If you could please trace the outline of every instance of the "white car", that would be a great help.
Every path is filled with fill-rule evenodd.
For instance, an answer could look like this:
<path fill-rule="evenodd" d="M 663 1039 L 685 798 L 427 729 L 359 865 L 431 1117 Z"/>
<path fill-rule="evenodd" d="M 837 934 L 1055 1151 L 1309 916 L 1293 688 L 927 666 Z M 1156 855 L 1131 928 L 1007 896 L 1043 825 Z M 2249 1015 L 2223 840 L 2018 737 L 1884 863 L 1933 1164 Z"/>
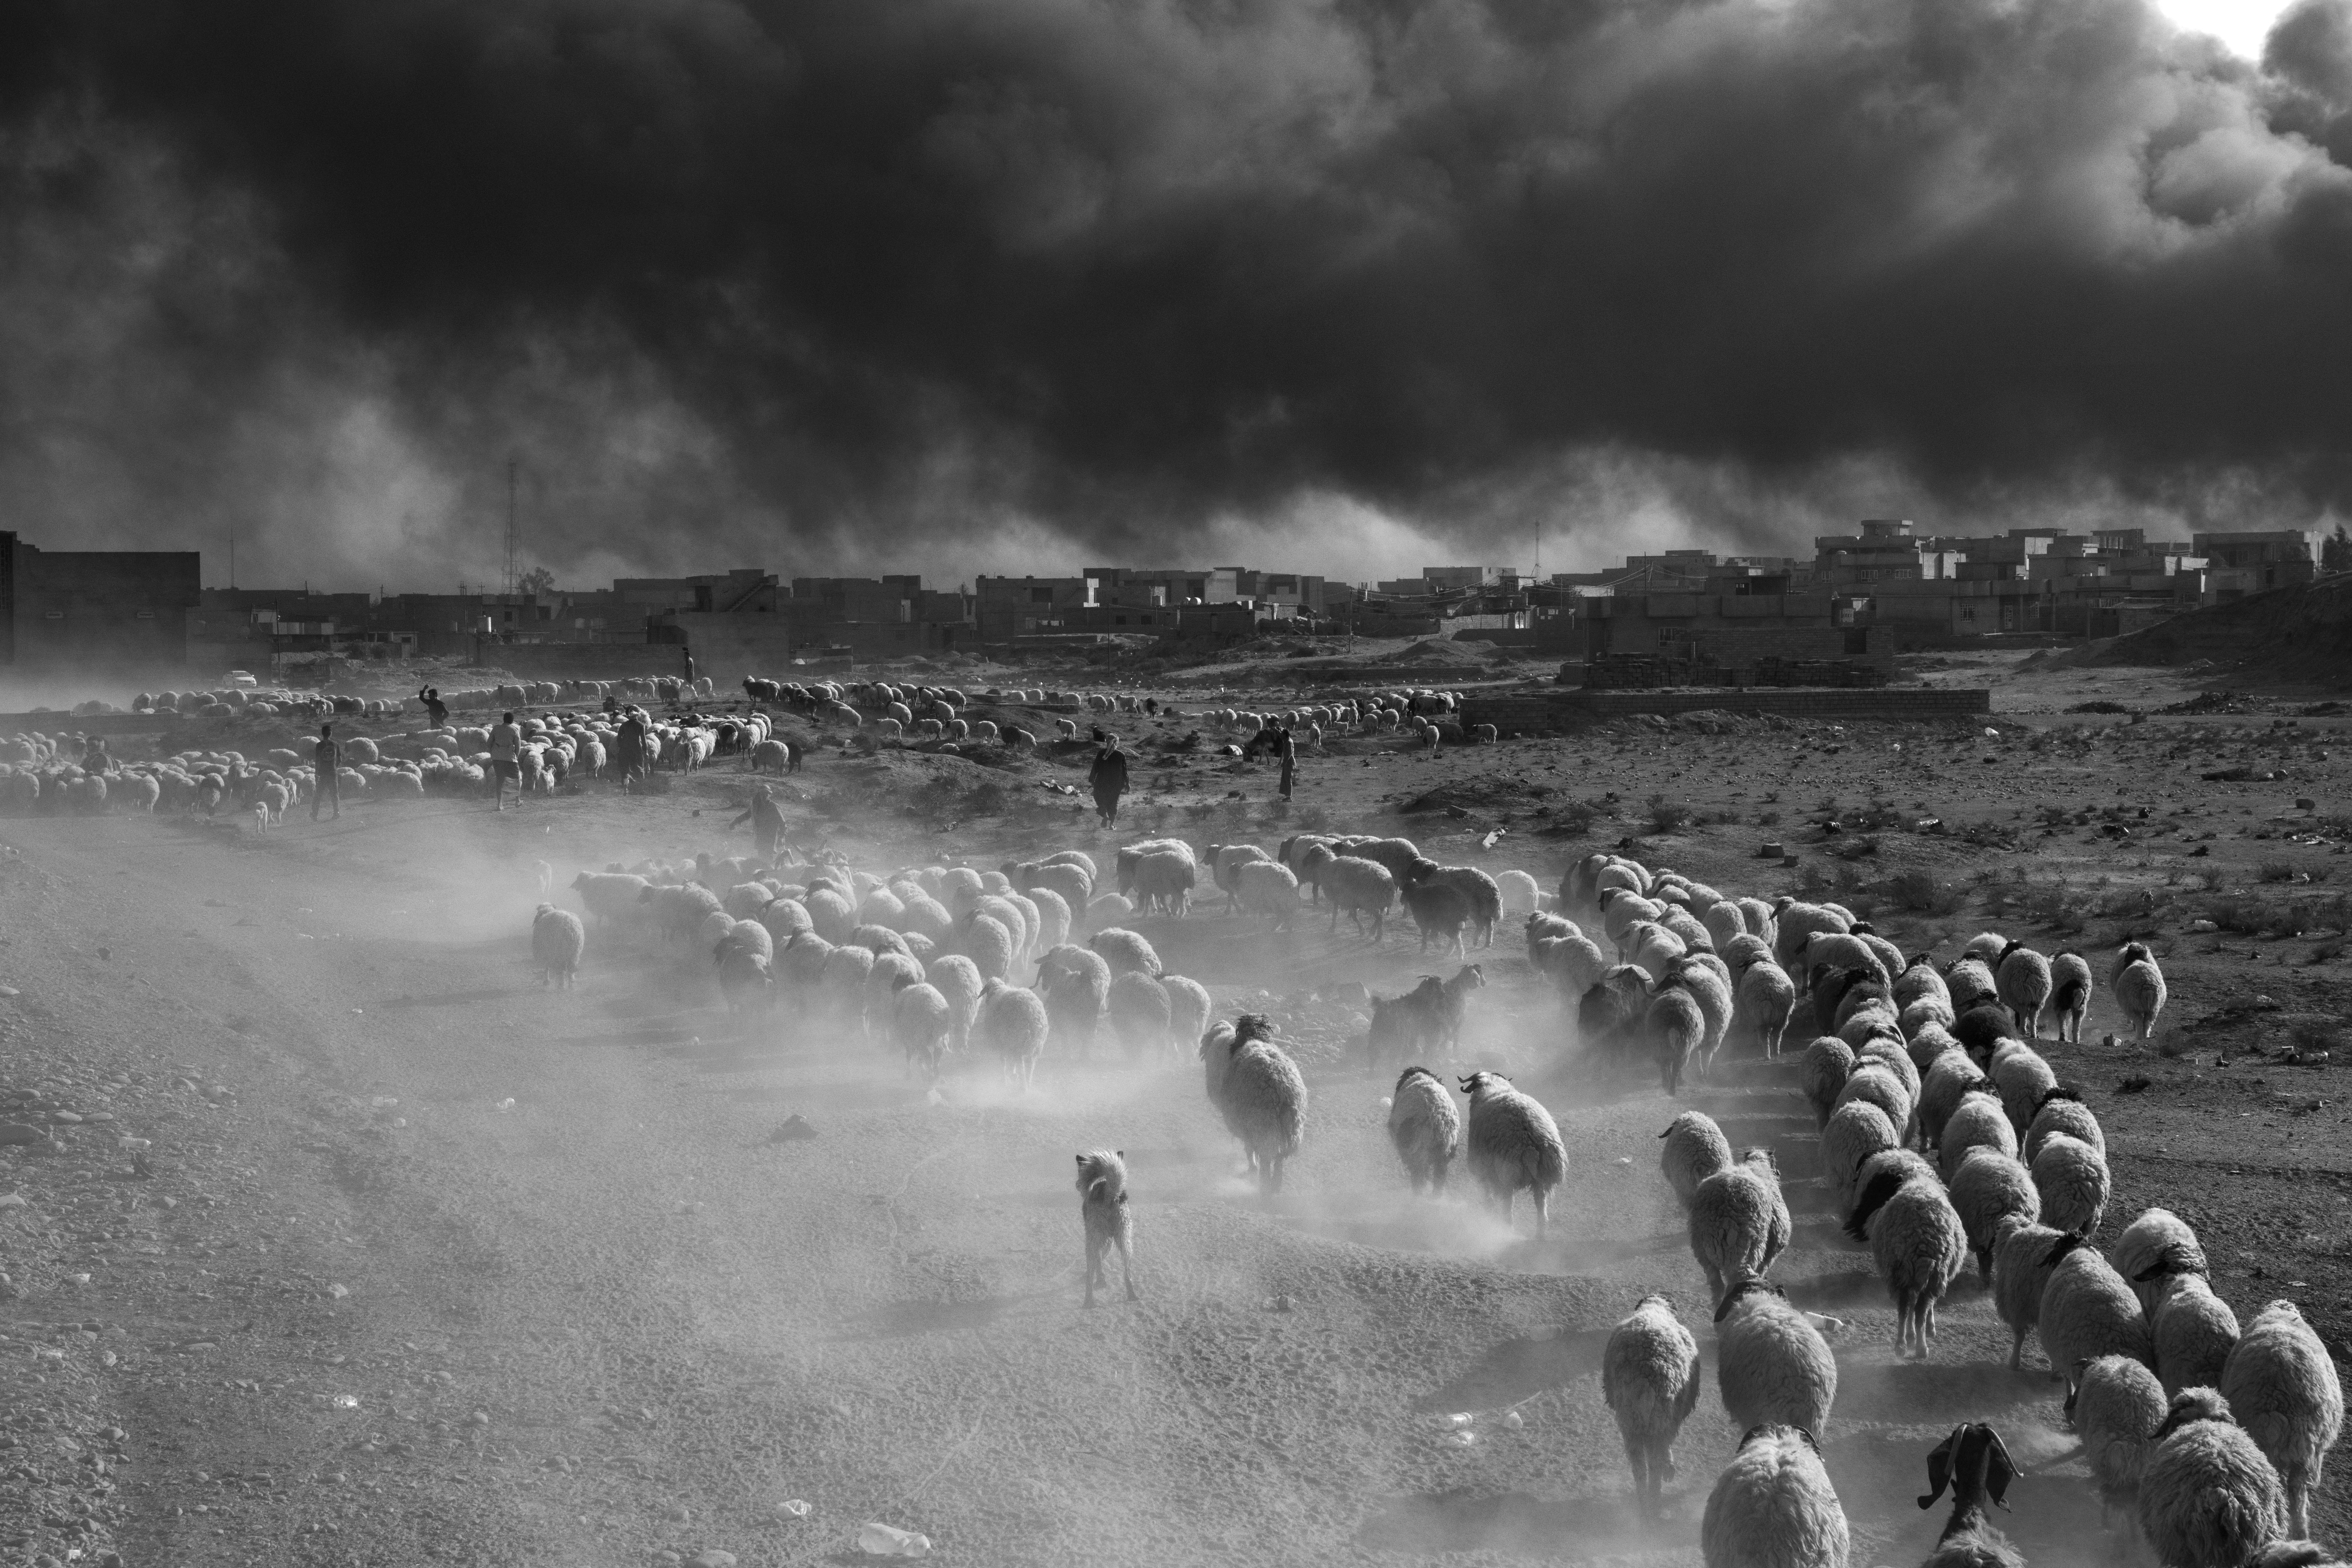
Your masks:
<path fill-rule="evenodd" d="M 226 679 L 228 685 L 241 689 L 252 689 L 257 687 L 257 681 L 254 676 L 243 670 L 233 670 L 228 672 Z"/>

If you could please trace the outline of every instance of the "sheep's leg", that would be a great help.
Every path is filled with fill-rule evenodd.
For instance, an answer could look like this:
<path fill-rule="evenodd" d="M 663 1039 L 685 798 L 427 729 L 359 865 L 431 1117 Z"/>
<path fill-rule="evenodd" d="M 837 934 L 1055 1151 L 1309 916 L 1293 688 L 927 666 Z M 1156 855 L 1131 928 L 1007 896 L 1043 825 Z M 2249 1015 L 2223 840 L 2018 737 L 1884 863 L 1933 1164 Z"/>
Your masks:
<path fill-rule="evenodd" d="M 1123 1236 L 1118 1237 L 1117 1243 L 1122 1265 L 1122 1278 L 1126 1299 L 1132 1303 L 1139 1299 L 1131 1278 L 1131 1248 L 1129 1241 Z"/>
<path fill-rule="evenodd" d="M 2308 1539 L 2310 1534 L 2308 1504 L 2309 1480 L 2301 1466 L 2294 1466 L 2283 1478 L 2285 1483 L 2290 1525 L 2290 1535 L 2298 1539 Z"/>
<path fill-rule="evenodd" d="M 1535 1212 L 1537 1234 L 1539 1239 L 1544 1237 L 1548 1228 L 1548 1194 L 1541 1187 L 1531 1189 L 1531 1199 Z"/>
<path fill-rule="evenodd" d="M 1912 1307 L 1908 1289 L 1898 1286 L 1893 1291 L 1896 1313 L 1894 1345 L 1898 1360 L 1907 1353 Z"/>
<path fill-rule="evenodd" d="M 1624 1438 L 1624 1447 L 1633 1479 L 1633 1487 L 1637 1511 L 1645 1518 L 1650 1514 L 1650 1479 L 1644 1439 L 1628 1434 Z"/>
<path fill-rule="evenodd" d="M 1085 1306 L 1090 1310 L 1095 1304 L 1095 1292 L 1100 1268 L 1100 1241 L 1091 1234 L 1087 1238 L 1085 1246 Z"/>

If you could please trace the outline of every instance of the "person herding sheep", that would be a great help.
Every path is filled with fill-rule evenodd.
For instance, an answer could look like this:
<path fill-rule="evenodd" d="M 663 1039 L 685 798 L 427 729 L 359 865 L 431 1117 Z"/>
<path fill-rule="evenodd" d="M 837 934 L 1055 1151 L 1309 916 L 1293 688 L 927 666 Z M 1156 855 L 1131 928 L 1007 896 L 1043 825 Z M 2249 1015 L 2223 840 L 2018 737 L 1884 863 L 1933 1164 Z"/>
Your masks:
<path fill-rule="evenodd" d="M 520 763 L 521 735 L 512 711 L 506 711 L 500 723 L 490 729 L 488 748 L 491 760 L 495 810 L 503 811 L 505 784 L 509 779 L 515 783 L 518 808 L 521 805 L 522 785 Z"/>
<path fill-rule="evenodd" d="M 447 720 L 447 709 L 436 688 L 420 688 L 419 700 L 426 710 L 431 726 L 436 729 L 446 726 Z"/>
<path fill-rule="evenodd" d="M 339 779 L 340 748 L 331 737 L 332 723 L 322 723 L 320 729 L 320 739 L 314 748 L 314 787 L 312 793 L 311 821 L 318 822 L 321 804 L 331 804 L 333 808 L 331 819 L 340 819 Z"/>
<path fill-rule="evenodd" d="M 1115 828 L 1119 801 L 1129 784 L 1127 760 L 1115 736 L 1107 736 L 1090 769 L 1089 778 L 1102 826 L 1106 830 Z"/>
<path fill-rule="evenodd" d="M 751 825 L 755 843 L 761 857 L 772 862 L 785 830 L 785 823 L 780 809 L 774 803 L 769 787 L 763 784 L 753 785 L 750 804 L 729 825 L 730 829 L 749 821 Z"/>

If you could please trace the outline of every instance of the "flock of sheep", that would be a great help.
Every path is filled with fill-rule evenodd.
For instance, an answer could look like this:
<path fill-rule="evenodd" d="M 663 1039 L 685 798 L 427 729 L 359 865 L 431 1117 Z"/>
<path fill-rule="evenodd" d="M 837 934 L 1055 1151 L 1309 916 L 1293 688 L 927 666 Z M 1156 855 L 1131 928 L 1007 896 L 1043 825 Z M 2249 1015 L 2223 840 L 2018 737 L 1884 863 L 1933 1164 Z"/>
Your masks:
<path fill-rule="evenodd" d="M 2308 1541 L 2310 1491 L 2342 1426 L 2343 1397 L 2328 1352 L 2292 1301 L 2273 1301 L 2243 1330 L 2209 1285 L 2206 1255 L 2188 1225 L 2162 1208 L 2142 1213 L 2103 1256 L 2095 1244 L 2110 1191 L 2104 1134 L 2090 1110 L 2032 1047 L 2054 1010 L 2062 1041 L 2079 1038 L 2095 977 L 2079 953 L 2042 954 L 1988 933 L 1944 970 L 1902 953 L 1839 905 L 1727 899 L 1701 884 L 1617 857 L 1592 856 L 1569 872 L 1556 909 L 1528 919 L 1530 961 L 1561 985 L 1601 1057 L 1649 1055 L 1671 1094 L 1689 1071 L 1704 1076 L 1730 1032 L 1775 1057 L 1802 989 L 1821 1035 L 1802 1053 L 1800 1079 L 1820 1127 L 1821 1164 L 1848 1237 L 1866 1244 L 1895 1309 L 1897 1356 L 1930 1353 L 1937 1301 L 1973 1259 L 2013 1338 L 2011 1368 L 2035 1332 L 2066 1394 L 2106 1516 L 2126 1509 L 2167 1568 L 2280 1568 L 2335 1560 Z M 1818 1328 L 1769 1278 L 1793 1229 L 1770 1152 L 1736 1152 L 1713 1120 L 1692 1110 L 1663 1132 L 1662 1173 L 1687 1215 L 1690 1245 L 1715 1303 L 1719 1394 L 1744 1437 L 1707 1498 L 1700 1537 L 1709 1568 L 1824 1568 L 1847 1562 L 1847 1523 L 1819 1453 L 1837 1390 L 1837 1360 Z M 1649 1297 L 1615 1329 L 1604 1352 L 1603 1385 L 1644 1508 L 1657 1511 L 1673 1442 L 1698 1397 L 1698 1345 L 1663 1297 Z M 1955 1509 L 1930 1564 L 2016 1564 L 2021 1559 L 1987 1518 L 2015 1471 L 1997 1431 L 1969 1422 L 1928 1457 L 1929 1502 L 1950 1487 Z M 2137 942 L 2117 954 L 2106 980 L 2135 1032 L 2146 1037 L 2167 999 L 2156 958 Z M 1595 921 L 1622 962 L 1612 965 L 1568 916 Z"/>

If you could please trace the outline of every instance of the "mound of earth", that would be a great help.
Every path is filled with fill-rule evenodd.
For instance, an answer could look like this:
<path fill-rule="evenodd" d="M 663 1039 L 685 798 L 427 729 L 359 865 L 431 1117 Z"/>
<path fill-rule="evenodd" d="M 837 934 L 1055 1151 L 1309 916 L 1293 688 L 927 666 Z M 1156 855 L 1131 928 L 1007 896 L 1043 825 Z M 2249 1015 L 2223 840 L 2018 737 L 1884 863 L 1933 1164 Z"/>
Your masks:
<path fill-rule="evenodd" d="M 2080 665 L 2182 666 L 2206 659 L 2239 673 L 2301 682 L 2352 685 L 2352 574 L 2338 574 L 2305 585 L 2275 589 L 2188 612 L 2073 656 Z"/>

